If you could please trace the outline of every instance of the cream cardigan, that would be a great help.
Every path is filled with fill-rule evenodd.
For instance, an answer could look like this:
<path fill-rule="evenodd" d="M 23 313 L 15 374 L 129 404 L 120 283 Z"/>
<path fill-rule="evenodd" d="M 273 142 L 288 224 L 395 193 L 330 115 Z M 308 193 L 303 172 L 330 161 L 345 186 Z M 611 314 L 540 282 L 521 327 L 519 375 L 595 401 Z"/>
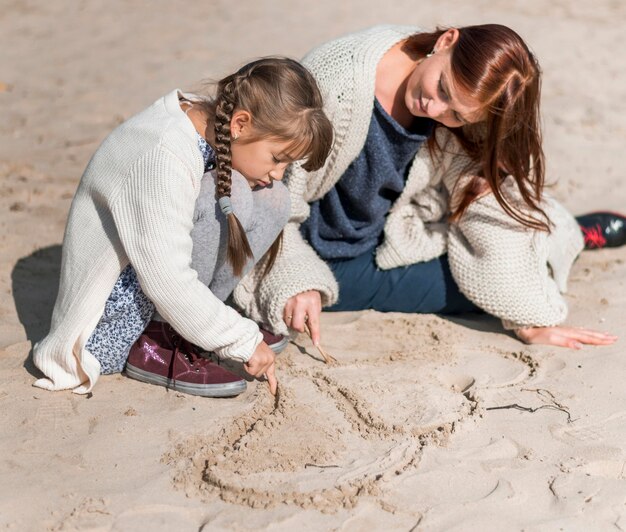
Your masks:
<path fill-rule="evenodd" d="M 47 377 L 37 380 L 34 385 L 50 390 L 73 389 L 77 393 L 88 393 L 101 373 L 99 363 L 84 346 L 102 313 L 106 301 L 121 271 L 129 262 L 133 264 L 144 292 L 155 304 L 159 313 L 186 339 L 221 356 L 247 361 L 262 338 L 257 325 L 217 299 L 191 268 L 192 241 L 190 235 L 193 224 L 192 217 L 204 168 L 193 125 L 179 107 L 179 91 L 175 90 L 115 129 L 102 143 L 87 166 L 71 206 L 64 238 L 60 287 L 53 314 L 50 333 L 34 349 L 34 363 Z"/>
<path fill-rule="evenodd" d="M 572 263 L 582 248 L 582 237 L 574 219 L 553 200 L 547 199 L 544 206 L 556 227 L 551 234 L 525 229 L 508 217 L 491 195 L 473 203 L 459 223 L 449 226 L 445 221 L 449 195 L 461 171 L 467 167 L 468 160 L 451 134 L 441 127 L 437 134 L 443 153 L 433 162 L 425 145 L 419 150 L 411 166 L 404 191 L 391 208 L 384 229 L 384 240 L 376 252 L 377 265 L 383 270 L 429 260 L 448 252 L 453 275 L 462 292 L 482 309 L 502 319 L 507 327 L 555 325 L 563 321 L 567 313 L 567 306 L 561 295 Z M 291 218 L 284 232 L 283 250 L 271 272 L 263 279 L 259 269 L 254 270 L 235 288 L 234 299 L 252 319 L 269 324 L 277 333 L 288 333 L 283 320 L 283 309 L 288 298 L 308 290 L 319 290 L 323 305 L 333 304 L 338 298 L 338 287 L 330 269 L 301 236 L 298 226 L 309 217 L 309 203 L 320 199 L 333 187 L 360 152 L 365 142 L 373 109 L 376 68 L 383 55 L 394 45 L 420 30 L 416 27 L 378 26 L 327 43 L 315 49 L 303 59 L 303 63 L 315 76 L 324 97 L 325 110 L 335 127 L 334 146 L 324 166 L 319 171 L 307 173 L 296 163 L 290 169 L 285 181 L 291 193 Z"/>

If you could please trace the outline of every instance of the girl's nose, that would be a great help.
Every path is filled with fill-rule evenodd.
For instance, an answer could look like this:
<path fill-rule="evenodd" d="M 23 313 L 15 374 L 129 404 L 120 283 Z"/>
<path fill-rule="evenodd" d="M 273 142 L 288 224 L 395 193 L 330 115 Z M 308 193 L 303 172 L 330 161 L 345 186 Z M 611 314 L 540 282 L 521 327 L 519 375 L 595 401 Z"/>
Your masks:
<path fill-rule="evenodd" d="M 280 181 L 283 177 L 285 169 L 285 167 L 280 167 L 275 169 L 274 169 L 269 172 L 269 176 L 274 180 Z"/>

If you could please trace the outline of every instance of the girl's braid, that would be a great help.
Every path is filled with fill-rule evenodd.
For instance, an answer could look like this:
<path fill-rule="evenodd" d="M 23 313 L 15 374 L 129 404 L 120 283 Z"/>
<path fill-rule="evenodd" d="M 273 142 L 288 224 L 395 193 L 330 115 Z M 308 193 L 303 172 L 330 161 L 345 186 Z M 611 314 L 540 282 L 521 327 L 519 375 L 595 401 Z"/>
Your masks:
<path fill-rule="evenodd" d="M 227 78 L 226 82 L 222 84 L 218 87 L 218 93 L 216 101 L 215 116 L 215 142 L 217 174 L 217 198 L 230 197 L 231 193 L 231 139 L 230 124 L 234 108 L 235 94 L 235 80 Z"/>
<path fill-rule="evenodd" d="M 239 84 L 238 74 L 224 79 L 218 86 L 215 109 L 215 143 L 217 175 L 216 193 L 220 207 L 228 222 L 228 239 L 227 258 L 236 276 L 241 276 L 247 261 L 254 258 L 243 227 L 234 213 L 230 199 L 232 184 L 232 171 L 231 138 L 230 124 L 237 100 L 237 88 Z"/>

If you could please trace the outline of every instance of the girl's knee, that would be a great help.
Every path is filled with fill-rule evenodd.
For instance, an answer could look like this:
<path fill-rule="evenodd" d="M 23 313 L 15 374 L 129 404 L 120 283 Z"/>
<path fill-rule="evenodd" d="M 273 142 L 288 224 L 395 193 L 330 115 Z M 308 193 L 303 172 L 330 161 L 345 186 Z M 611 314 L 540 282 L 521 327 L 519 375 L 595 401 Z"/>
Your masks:
<path fill-rule="evenodd" d="M 233 207 L 233 211 L 246 231 L 250 227 L 253 222 L 253 200 L 252 191 L 248 182 L 243 175 L 233 169 L 232 173 L 231 196 L 231 200 Z"/>
<path fill-rule="evenodd" d="M 200 192 L 196 201 L 194 216 L 194 223 L 197 224 L 210 219 L 216 220 L 221 225 L 225 220 L 216 198 L 216 178 L 215 171 L 204 175 L 201 184 Z M 246 180 L 239 172 L 232 171 L 231 199 L 233 211 L 245 229 L 249 227 L 253 219 L 252 214 L 253 205 L 252 192 Z"/>
<path fill-rule="evenodd" d="M 282 227 L 287 223 L 290 215 L 290 194 L 288 189 L 282 182 L 274 181 L 271 186 L 254 192 L 253 196 L 255 207 L 255 211 L 262 213 L 264 217 L 271 217 L 276 225 Z"/>

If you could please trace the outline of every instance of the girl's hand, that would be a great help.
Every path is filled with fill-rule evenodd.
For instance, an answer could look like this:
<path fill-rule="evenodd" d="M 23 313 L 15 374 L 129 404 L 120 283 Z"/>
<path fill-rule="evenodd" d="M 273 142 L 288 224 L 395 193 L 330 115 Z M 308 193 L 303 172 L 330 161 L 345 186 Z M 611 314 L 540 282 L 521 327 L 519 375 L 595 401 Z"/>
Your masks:
<path fill-rule="evenodd" d="M 278 383 L 275 374 L 275 367 L 274 363 L 275 359 L 275 354 L 263 340 L 255 350 L 252 356 L 244 365 L 245 370 L 251 375 L 257 378 L 266 377 L 270 388 L 271 395 L 276 395 Z"/>
<path fill-rule="evenodd" d="M 290 298 L 285 305 L 283 318 L 287 326 L 300 332 L 305 332 L 305 321 L 309 328 L 313 344 L 318 347 L 320 340 L 320 316 L 322 307 L 321 302 L 321 294 L 316 290 L 305 291 Z"/>
<path fill-rule="evenodd" d="M 554 327 L 536 327 L 520 328 L 515 330 L 516 335 L 524 342 L 530 344 L 541 344 L 552 345 L 577 349 L 582 349 L 584 344 L 591 345 L 609 345 L 614 343 L 618 337 L 613 335 L 582 328 L 575 328 L 556 326 Z"/>

